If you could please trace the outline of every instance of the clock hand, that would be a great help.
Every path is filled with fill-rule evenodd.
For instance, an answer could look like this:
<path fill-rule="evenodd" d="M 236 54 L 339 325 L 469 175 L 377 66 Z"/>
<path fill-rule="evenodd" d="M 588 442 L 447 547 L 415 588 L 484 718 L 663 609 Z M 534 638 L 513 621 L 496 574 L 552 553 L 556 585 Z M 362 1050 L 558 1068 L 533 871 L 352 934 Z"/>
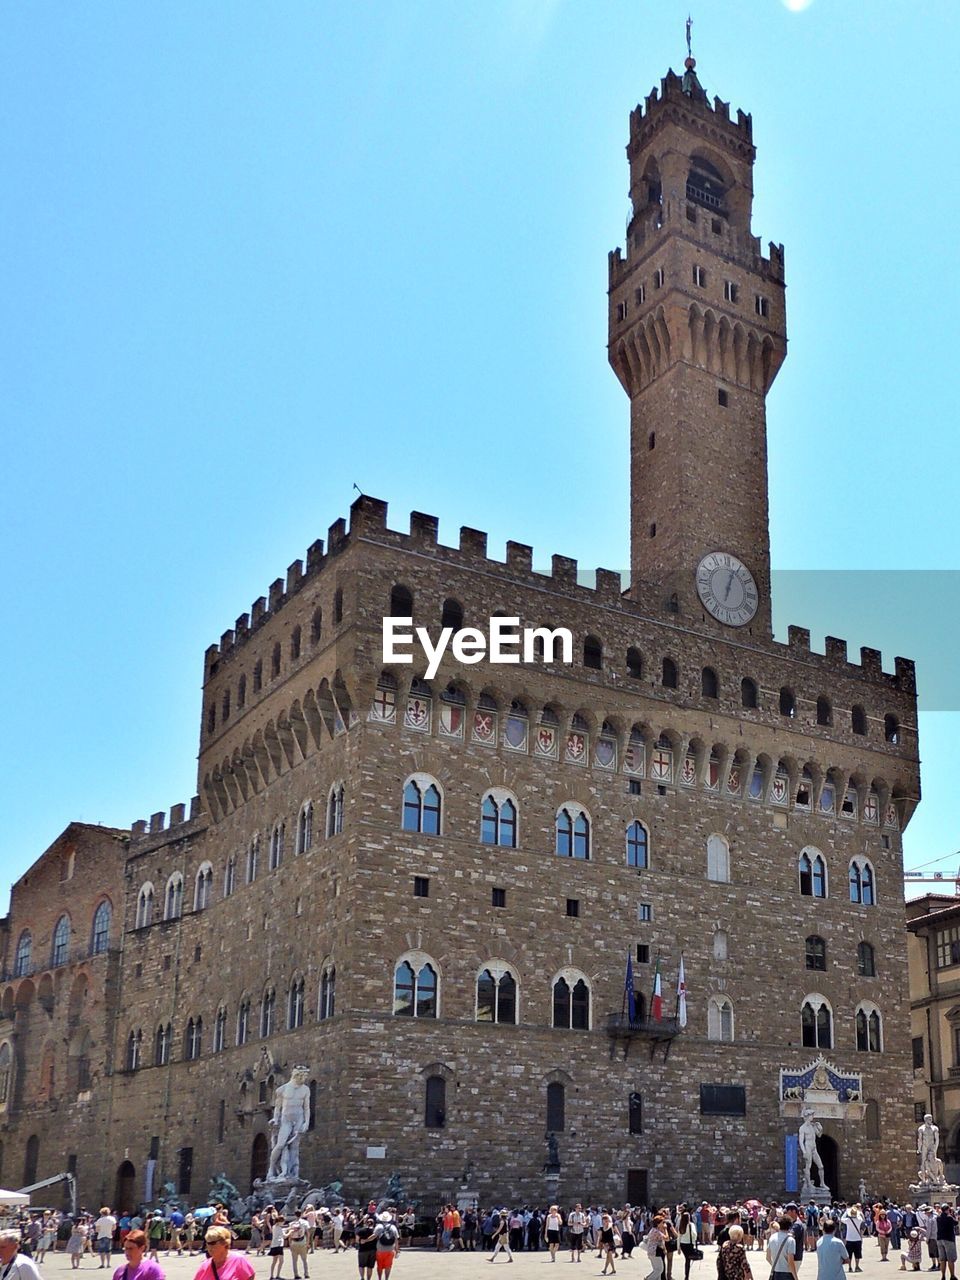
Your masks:
<path fill-rule="evenodd" d="M 730 572 L 724 598 L 725 602 L 728 598 L 731 590 L 732 585 L 735 575 L 734 571 L 730 571 Z"/>

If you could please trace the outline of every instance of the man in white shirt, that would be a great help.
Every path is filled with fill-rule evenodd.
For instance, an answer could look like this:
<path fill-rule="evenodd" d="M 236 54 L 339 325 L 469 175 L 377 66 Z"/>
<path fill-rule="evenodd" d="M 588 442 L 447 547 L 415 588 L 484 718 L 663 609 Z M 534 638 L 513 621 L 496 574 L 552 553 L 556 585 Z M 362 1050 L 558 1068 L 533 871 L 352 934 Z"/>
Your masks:
<path fill-rule="evenodd" d="M 41 1275 L 33 1260 L 19 1252 L 20 1234 L 18 1230 L 2 1230 L 0 1234 L 0 1272 L 6 1280 L 41 1280 Z"/>
<path fill-rule="evenodd" d="M 106 1268 L 110 1266 L 114 1234 L 117 1226 L 117 1219 L 110 1213 L 110 1207 L 101 1208 L 100 1215 L 94 1224 L 95 1230 L 97 1251 L 100 1257 L 100 1269 Z"/>
<path fill-rule="evenodd" d="M 289 1248 L 291 1256 L 294 1280 L 300 1280 L 299 1269 L 302 1264 L 304 1280 L 309 1280 L 307 1259 L 310 1240 L 308 1233 L 312 1234 L 312 1228 L 304 1215 L 298 1215 L 289 1223 L 285 1235 L 286 1243 Z"/>
<path fill-rule="evenodd" d="M 792 1231 L 792 1221 L 786 1214 L 778 1218 L 778 1229 L 769 1239 L 766 1252 L 766 1258 L 771 1267 L 771 1280 L 799 1280 L 795 1258 L 796 1244 Z"/>
<path fill-rule="evenodd" d="M 860 1264 L 862 1256 L 862 1240 L 865 1228 L 865 1222 L 858 1205 L 854 1205 L 841 1216 L 844 1241 L 848 1252 L 847 1267 L 848 1272 L 854 1269 L 859 1272 L 862 1268 Z"/>

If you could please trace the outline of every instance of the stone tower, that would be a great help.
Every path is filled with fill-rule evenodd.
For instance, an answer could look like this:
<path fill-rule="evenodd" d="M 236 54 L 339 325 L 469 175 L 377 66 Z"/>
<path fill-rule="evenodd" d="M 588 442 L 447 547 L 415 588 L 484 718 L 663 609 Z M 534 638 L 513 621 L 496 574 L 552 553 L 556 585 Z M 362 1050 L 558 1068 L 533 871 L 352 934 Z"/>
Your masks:
<path fill-rule="evenodd" d="M 745 628 L 759 639 L 771 633 L 765 398 L 786 352 L 783 247 L 771 244 L 768 259 L 751 231 L 753 147 L 751 117 L 739 111 L 734 122 L 725 102 L 708 102 L 689 57 L 682 79 L 671 71 L 631 115 L 628 148 L 632 208 L 625 255 L 617 248 L 609 260 L 609 360 L 631 401 L 631 592 L 635 599 L 654 600 L 699 625 Z"/>

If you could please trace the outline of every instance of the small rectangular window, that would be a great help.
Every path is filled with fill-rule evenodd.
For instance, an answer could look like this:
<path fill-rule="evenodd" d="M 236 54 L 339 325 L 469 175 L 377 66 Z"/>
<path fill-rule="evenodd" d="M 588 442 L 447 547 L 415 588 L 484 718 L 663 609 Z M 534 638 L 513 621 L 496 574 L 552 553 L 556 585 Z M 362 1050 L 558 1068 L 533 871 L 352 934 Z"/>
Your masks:
<path fill-rule="evenodd" d="M 922 1036 L 912 1038 L 912 1053 L 913 1067 L 915 1070 L 923 1068 L 925 1060 L 924 1045 L 924 1040 Z"/>
<path fill-rule="evenodd" d="M 724 280 L 724 300 L 735 304 L 738 300 L 738 286 L 734 281 L 728 280 Z"/>
<path fill-rule="evenodd" d="M 505 908 L 506 904 L 506 891 L 504 888 L 492 887 L 492 906 L 496 908 Z"/>
<path fill-rule="evenodd" d="M 711 224 L 711 229 L 714 234 L 720 234 L 722 230 L 722 223 L 720 219 L 714 218 Z"/>
<path fill-rule="evenodd" d="M 686 217 L 689 222 L 696 223 L 697 219 L 696 208 L 693 206 L 688 204 L 686 207 Z"/>
<path fill-rule="evenodd" d="M 617 304 L 617 319 L 622 322 L 626 319 L 627 313 L 627 304 L 624 300 Z"/>
<path fill-rule="evenodd" d="M 663 287 L 665 280 L 664 268 L 657 268 L 654 274 L 654 288 L 659 289 Z"/>
<path fill-rule="evenodd" d="M 162 966 L 164 971 L 169 971 L 171 967 L 171 958 L 170 954 L 165 954 L 163 958 Z"/>
<path fill-rule="evenodd" d="M 718 404 L 722 407 L 728 407 L 729 401 L 729 397 L 728 392 L 724 389 L 718 389 Z"/>
<path fill-rule="evenodd" d="M 429 877 L 414 876 L 414 888 L 413 892 L 415 897 L 425 898 L 429 897 Z"/>
<path fill-rule="evenodd" d="M 642 922 L 649 922 L 653 920 L 652 904 L 642 902 L 638 904 L 638 920 Z"/>
<path fill-rule="evenodd" d="M 746 1093 L 745 1086 L 700 1084 L 700 1113 L 704 1115 L 746 1115 Z"/>
<path fill-rule="evenodd" d="M 641 284 L 635 291 L 635 302 L 638 307 L 644 304 L 645 300 L 645 285 Z"/>
<path fill-rule="evenodd" d="M 642 1114 L 642 1095 L 638 1092 L 631 1092 L 629 1096 L 628 1113 L 629 1115 L 628 1126 L 630 1134 L 641 1134 L 643 1131 Z"/>
<path fill-rule="evenodd" d="M 636 944 L 636 963 L 641 964 L 648 964 L 650 949 L 648 944 Z"/>
<path fill-rule="evenodd" d="M 657 784 L 657 792 L 658 796 L 667 796 L 667 787 L 662 784 Z"/>
<path fill-rule="evenodd" d="M 580 914 L 580 900 L 567 898 L 566 903 L 566 916 L 574 918 L 579 918 Z"/>
<path fill-rule="evenodd" d="M 641 785 L 641 781 L 637 779 L 630 779 L 628 782 L 628 794 L 633 795 L 638 795 L 642 794 Z"/>
<path fill-rule="evenodd" d="M 758 316 L 766 318 L 769 314 L 769 300 L 765 297 L 761 295 L 755 295 L 755 309 Z"/>
<path fill-rule="evenodd" d="M 694 286 L 705 287 L 706 283 L 706 273 L 704 268 L 699 264 L 694 264 L 692 270 Z"/>
<path fill-rule="evenodd" d="M 914 1102 L 914 1120 L 918 1123 L 922 1123 L 927 1109 L 927 1104 L 923 1102 Z"/>

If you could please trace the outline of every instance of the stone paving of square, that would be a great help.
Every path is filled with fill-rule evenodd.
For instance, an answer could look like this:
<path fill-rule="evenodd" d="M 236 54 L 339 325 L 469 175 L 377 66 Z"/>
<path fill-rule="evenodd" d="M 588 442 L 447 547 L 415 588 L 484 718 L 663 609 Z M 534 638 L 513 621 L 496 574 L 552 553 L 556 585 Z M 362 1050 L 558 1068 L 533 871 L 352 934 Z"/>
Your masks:
<path fill-rule="evenodd" d="M 481 1252 L 437 1252 L 431 1249 L 412 1248 L 401 1251 L 392 1271 L 392 1280 L 436 1280 L 441 1277 L 486 1277 L 489 1255 Z M 545 1280 L 547 1269 L 562 1273 L 574 1266 L 578 1275 L 595 1276 L 601 1273 L 603 1264 L 594 1252 L 584 1253 L 582 1264 L 571 1264 L 569 1252 L 558 1252 L 556 1264 L 551 1263 L 547 1251 L 515 1252 L 513 1265 L 501 1254 L 492 1266 L 499 1270 L 507 1269 L 512 1280 L 536 1276 Z M 309 1254 L 309 1280 L 351 1280 L 358 1275 L 356 1251 L 335 1254 L 328 1249 Z M 876 1240 L 864 1241 L 863 1280 L 879 1280 L 886 1274 L 899 1273 L 899 1256 L 891 1250 L 889 1262 L 881 1263 Z M 161 1253 L 159 1261 L 167 1280 L 192 1280 L 202 1260 L 199 1255 L 179 1257 Z M 637 1250 L 630 1259 L 616 1259 L 617 1274 L 642 1280 L 650 1273 L 649 1262 L 643 1250 Z M 70 1262 L 64 1253 L 49 1255 L 40 1269 L 45 1280 L 65 1280 L 70 1272 Z M 703 1261 L 691 1266 L 691 1280 L 716 1280 L 716 1249 L 708 1245 Z M 754 1280 L 769 1280 L 769 1267 L 761 1251 L 748 1253 Z M 816 1280 L 817 1268 L 815 1257 L 806 1251 L 799 1269 L 802 1280 Z M 267 1280 L 270 1270 L 268 1257 L 250 1257 L 256 1269 L 256 1280 Z M 79 1270 L 87 1280 L 98 1270 L 98 1262 L 85 1257 Z M 122 1280 L 123 1257 L 115 1252 L 107 1280 L 120 1268 L 117 1280 Z M 284 1258 L 283 1280 L 294 1280 L 288 1254 Z M 681 1258 L 673 1269 L 672 1280 L 683 1280 L 683 1262 Z M 930 1261 L 925 1258 L 921 1275 L 934 1274 L 926 1271 Z"/>

